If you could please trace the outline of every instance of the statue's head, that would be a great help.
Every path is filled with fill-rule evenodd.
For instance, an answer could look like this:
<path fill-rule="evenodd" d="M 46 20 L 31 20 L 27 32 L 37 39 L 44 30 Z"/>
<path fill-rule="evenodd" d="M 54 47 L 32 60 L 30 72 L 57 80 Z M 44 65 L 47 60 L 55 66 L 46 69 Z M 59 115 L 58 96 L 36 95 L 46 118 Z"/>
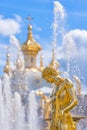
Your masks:
<path fill-rule="evenodd" d="M 59 74 L 57 70 L 54 68 L 49 66 L 45 68 L 42 73 L 42 78 L 46 79 L 47 82 L 53 83 L 54 82 L 54 78 Z"/>

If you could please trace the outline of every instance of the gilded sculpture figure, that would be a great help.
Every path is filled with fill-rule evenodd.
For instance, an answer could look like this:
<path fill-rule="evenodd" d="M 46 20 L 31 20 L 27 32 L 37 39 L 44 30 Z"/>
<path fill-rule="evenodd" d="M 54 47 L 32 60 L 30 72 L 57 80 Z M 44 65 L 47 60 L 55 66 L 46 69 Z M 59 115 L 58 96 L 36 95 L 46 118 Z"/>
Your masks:
<path fill-rule="evenodd" d="M 48 81 L 46 82 L 54 83 L 55 85 L 52 92 L 51 97 L 51 105 L 52 111 L 51 109 L 52 115 L 51 123 L 50 128 L 50 130 L 76 130 L 76 125 L 71 114 L 70 115 L 70 110 L 71 110 L 76 106 L 78 102 L 76 96 L 76 94 L 74 90 L 72 82 L 70 80 L 62 78 L 59 74 L 59 73 L 54 67 L 50 66 L 49 66 L 45 68 L 42 74 L 42 77 L 46 80 Z"/>
<path fill-rule="evenodd" d="M 50 98 L 49 98 L 45 95 L 44 94 L 41 90 L 39 91 L 37 91 L 36 94 L 37 95 L 41 97 L 40 101 L 40 105 L 44 111 L 44 119 L 49 119 L 50 115 L 51 108 L 50 105 Z M 44 105 L 43 103 L 44 101 Z"/>

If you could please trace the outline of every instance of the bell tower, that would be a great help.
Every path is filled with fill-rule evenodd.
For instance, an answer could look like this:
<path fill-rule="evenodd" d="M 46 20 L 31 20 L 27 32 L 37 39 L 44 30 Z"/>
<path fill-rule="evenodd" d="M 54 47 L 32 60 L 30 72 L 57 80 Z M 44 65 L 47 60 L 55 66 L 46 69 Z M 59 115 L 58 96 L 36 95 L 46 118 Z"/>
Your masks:
<path fill-rule="evenodd" d="M 22 45 L 21 49 L 24 55 L 25 67 L 25 68 L 29 69 L 27 68 L 37 68 L 36 65 L 36 60 L 38 53 L 41 49 L 41 46 L 34 40 L 32 32 L 32 27 L 30 24 L 28 27 L 28 34 L 27 41 Z"/>

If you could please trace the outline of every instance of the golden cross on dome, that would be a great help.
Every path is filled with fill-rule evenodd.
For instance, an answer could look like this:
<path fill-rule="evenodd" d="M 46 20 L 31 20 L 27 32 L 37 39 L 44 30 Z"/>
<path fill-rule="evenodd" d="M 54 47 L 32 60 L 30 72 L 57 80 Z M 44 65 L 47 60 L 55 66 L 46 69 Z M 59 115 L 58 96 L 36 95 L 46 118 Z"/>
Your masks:
<path fill-rule="evenodd" d="M 33 17 L 29 16 L 26 18 L 28 21 L 29 23 L 32 19 L 33 21 Z"/>

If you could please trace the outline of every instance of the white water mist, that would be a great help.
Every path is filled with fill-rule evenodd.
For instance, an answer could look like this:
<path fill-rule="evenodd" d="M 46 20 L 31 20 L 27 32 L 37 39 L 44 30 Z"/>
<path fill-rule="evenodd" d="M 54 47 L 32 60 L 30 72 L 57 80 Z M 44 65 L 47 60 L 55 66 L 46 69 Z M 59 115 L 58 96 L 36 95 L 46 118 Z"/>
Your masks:
<path fill-rule="evenodd" d="M 38 124 L 38 120 L 37 107 L 36 96 L 34 91 L 31 91 L 29 95 L 29 130 L 39 130 Z"/>
<path fill-rule="evenodd" d="M 64 28 L 63 28 L 65 17 L 65 13 L 64 8 L 58 1 L 54 1 L 54 14 L 53 27 L 53 44 L 56 45 L 58 41 L 56 40 L 58 39 L 60 34 L 62 35 L 64 32 Z"/>
<path fill-rule="evenodd" d="M 52 25 L 53 31 L 53 37 L 52 41 L 53 49 L 55 50 L 54 53 L 55 58 L 57 58 L 57 52 L 56 52 L 58 47 L 62 41 L 64 33 L 64 26 L 65 16 L 65 12 L 64 8 L 61 4 L 60 2 L 56 1 L 54 1 L 54 17 Z"/>

